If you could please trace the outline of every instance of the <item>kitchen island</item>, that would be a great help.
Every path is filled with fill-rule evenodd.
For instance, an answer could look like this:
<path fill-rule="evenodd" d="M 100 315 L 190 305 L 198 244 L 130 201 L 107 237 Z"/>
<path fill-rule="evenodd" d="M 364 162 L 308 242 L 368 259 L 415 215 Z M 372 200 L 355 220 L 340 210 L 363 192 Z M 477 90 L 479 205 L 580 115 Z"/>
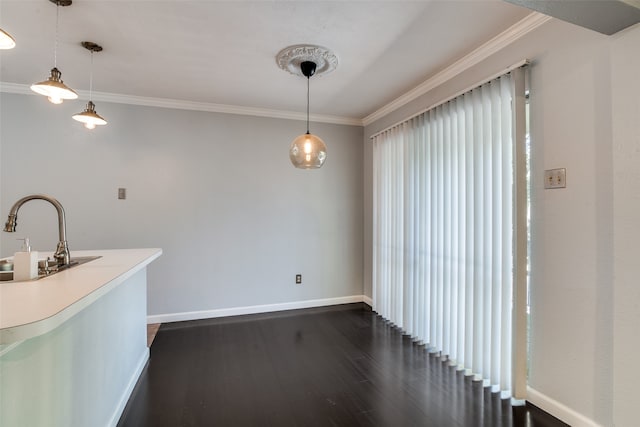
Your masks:
<path fill-rule="evenodd" d="M 142 370 L 149 356 L 146 340 L 146 270 L 148 265 L 162 254 L 161 249 L 127 249 L 120 250 L 82 251 L 72 252 L 72 256 L 100 256 L 100 258 L 41 279 L 23 282 L 0 282 L 0 426 L 115 426 Z"/>

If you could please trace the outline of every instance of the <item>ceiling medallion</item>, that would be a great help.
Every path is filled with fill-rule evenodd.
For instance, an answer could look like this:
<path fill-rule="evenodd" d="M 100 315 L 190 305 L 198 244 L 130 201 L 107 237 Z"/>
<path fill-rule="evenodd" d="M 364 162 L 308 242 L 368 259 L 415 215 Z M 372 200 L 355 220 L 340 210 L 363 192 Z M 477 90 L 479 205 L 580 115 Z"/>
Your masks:
<path fill-rule="evenodd" d="M 308 61 L 316 64 L 316 70 L 314 76 L 320 76 L 335 70 L 338 64 L 338 57 L 331 51 L 323 46 L 300 44 L 287 47 L 281 50 L 276 56 L 276 62 L 281 69 L 295 75 L 305 77 L 301 70 L 301 63 Z"/>

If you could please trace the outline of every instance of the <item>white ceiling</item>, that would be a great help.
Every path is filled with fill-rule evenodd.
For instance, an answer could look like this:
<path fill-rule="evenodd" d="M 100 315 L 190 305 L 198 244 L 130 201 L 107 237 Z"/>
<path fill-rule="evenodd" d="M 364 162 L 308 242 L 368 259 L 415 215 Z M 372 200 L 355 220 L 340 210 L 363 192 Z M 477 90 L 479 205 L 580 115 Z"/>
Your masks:
<path fill-rule="evenodd" d="M 529 10 L 499 0 L 345 1 L 308 1 L 74 0 L 70 7 L 60 7 L 59 41 L 57 65 L 66 84 L 77 90 L 89 90 L 90 54 L 79 43 L 85 39 L 103 45 L 104 51 L 94 54 L 94 91 L 108 93 L 285 111 L 306 111 L 306 80 L 283 71 L 276 66 L 275 55 L 286 46 L 305 43 L 327 46 L 340 58 L 338 68 L 330 74 L 311 79 L 311 112 L 317 114 L 362 119 L 418 85 L 528 15 Z M 16 49 L 0 52 L 0 82 L 26 85 L 46 79 L 53 66 L 56 6 L 48 0 L 1 0 L 0 5 L 0 26 L 17 40 Z"/>

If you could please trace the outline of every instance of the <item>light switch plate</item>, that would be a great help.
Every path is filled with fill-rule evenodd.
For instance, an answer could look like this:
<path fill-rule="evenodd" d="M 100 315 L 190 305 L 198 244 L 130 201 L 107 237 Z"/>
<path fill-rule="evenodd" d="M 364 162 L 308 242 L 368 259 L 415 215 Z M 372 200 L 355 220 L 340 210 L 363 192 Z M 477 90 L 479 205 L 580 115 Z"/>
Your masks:
<path fill-rule="evenodd" d="M 124 200 L 125 198 L 126 200 L 126 188 L 118 188 L 118 199 Z"/>
<path fill-rule="evenodd" d="M 549 189 L 566 188 L 566 168 L 557 168 L 555 169 L 545 170 L 545 174 L 544 179 L 545 179 L 544 188 Z"/>

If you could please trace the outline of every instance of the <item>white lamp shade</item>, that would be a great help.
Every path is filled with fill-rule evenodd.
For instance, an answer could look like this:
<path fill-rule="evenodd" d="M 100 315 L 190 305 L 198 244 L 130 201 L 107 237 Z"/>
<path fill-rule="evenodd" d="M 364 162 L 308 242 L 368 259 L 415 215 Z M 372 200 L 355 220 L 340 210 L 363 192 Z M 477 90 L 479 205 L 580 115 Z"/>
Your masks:
<path fill-rule="evenodd" d="M 62 103 L 63 100 L 68 99 L 77 99 L 78 95 L 77 93 L 65 85 L 61 79 L 61 73 L 55 66 L 51 71 L 51 75 L 47 80 L 31 85 L 31 90 L 37 93 L 48 97 L 51 102 L 55 104 Z"/>
<path fill-rule="evenodd" d="M 12 36 L 8 34 L 8 33 L 1 29 L 0 30 L 0 49 L 11 49 L 15 47 L 16 43 Z"/>
<path fill-rule="evenodd" d="M 297 137 L 291 144 L 289 152 L 291 162 L 296 168 L 305 169 L 313 169 L 320 168 L 324 163 L 326 159 L 326 146 L 322 139 L 315 135 L 307 133 Z"/>
<path fill-rule="evenodd" d="M 96 125 L 106 125 L 107 121 L 95 112 L 95 104 L 91 101 L 89 101 L 86 108 L 83 112 L 76 114 L 71 117 L 75 120 L 80 122 L 84 124 L 87 129 L 94 129 Z"/>

